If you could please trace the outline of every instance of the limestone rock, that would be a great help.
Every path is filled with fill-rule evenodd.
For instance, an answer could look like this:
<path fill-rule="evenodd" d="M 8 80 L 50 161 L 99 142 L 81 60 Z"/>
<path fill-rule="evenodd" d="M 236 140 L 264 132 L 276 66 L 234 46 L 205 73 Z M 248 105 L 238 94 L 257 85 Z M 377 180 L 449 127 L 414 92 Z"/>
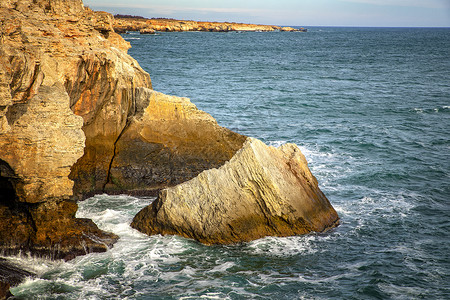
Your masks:
<path fill-rule="evenodd" d="M 114 142 L 126 123 L 128 113 L 134 111 L 133 95 L 135 86 L 151 86 L 150 78 L 126 52 L 130 45 L 112 31 L 112 18 L 109 14 L 93 12 L 84 8 L 81 0 L 7 0 L 0 3 L 0 215 L 0 250 L 9 254 L 25 251 L 54 258 L 70 258 L 75 255 L 92 251 L 104 251 L 118 238 L 114 235 L 103 232 L 90 221 L 74 218 L 77 206 L 72 200 L 74 182 L 68 178 L 72 167 L 86 151 L 85 144 L 92 145 L 92 141 L 99 135 L 111 140 L 107 146 L 108 154 L 105 159 L 106 170 L 114 152 Z M 91 125 L 97 129 L 89 131 Z"/>
<path fill-rule="evenodd" d="M 10 108 L 8 112 L 11 128 L 7 133 L 0 134 L 0 158 L 6 161 L 20 179 L 17 183 L 17 200 L 21 202 L 35 203 L 40 202 L 44 199 L 57 198 L 66 198 L 72 194 L 73 182 L 68 179 L 70 168 L 83 154 L 85 137 L 82 128 L 83 122 L 81 117 L 74 115 L 69 106 L 69 98 L 62 85 L 50 87 L 41 86 L 36 94 L 24 105 L 16 105 Z"/>
<path fill-rule="evenodd" d="M 339 217 L 325 196 L 318 187 L 317 181 L 308 168 L 306 160 L 296 145 L 287 144 L 277 148 L 267 146 L 259 140 L 248 138 L 243 147 L 222 167 L 205 171 L 193 179 L 173 187 L 162 190 L 156 200 L 136 215 L 131 226 L 147 234 L 175 234 L 194 239 L 206 244 L 226 244 L 252 240 L 267 236 L 286 236 L 304 234 L 311 232 L 321 232 L 337 225 Z"/>
<path fill-rule="evenodd" d="M 69 107 L 69 97 L 61 84 L 50 87 L 40 86 L 36 94 L 24 105 L 16 106 L 7 112 L 12 125 L 8 132 L 0 134 L 1 153 L 0 166 L 0 250 L 5 254 L 14 254 L 22 251 L 57 259 L 70 259 L 76 255 L 85 254 L 92 251 L 103 252 L 117 240 L 117 236 L 102 231 L 90 220 L 78 219 L 74 218 L 77 207 L 76 203 L 69 200 L 72 194 L 73 182 L 67 178 L 71 167 L 83 153 L 84 143 L 84 135 L 81 129 L 83 124 L 82 118 L 73 114 Z"/>
<path fill-rule="evenodd" d="M 64 1 L 60 0 L 21 1 L 17 0 L 10 0 L 0 5 L 1 34 L 2 39 L 0 53 L 0 135 L 13 129 L 15 111 L 26 111 L 29 101 L 37 92 L 41 85 L 50 87 L 56 84 L 63 87 L 70 99 L 68 105 L 74 115 L 81 116 L 86 147 L 81 148 L 82 157 L 74 167 L 76 160 L 64 162 L 72 169 L 71 179 L 75 181 L 75 190 L 82 195 L 98 192 L 102 192 L 107 180 L 109 166 L 114 153 L 114 144 L 127 123 L 127 118 L 133 114 L 136 103 L 134 96 L 136 87 L 143 86 L 151 88 L 150 76 L 126 52 L 130 45 L 112 30 L 112 15 L 102 12 L 95 12 L 84 8 L 81 0 Z M 10 165 L 16 162 L 5 159 Z M 4 153 L 0 149 L 0 159 Z M 72 196 L 72 190 L 68 195 Z"/>
<path fill-rule="evenodd" d="M 26 251 L 45 256 L 68 259 L 92 251 L 105 251 L 118 237 L 99 230 L 92 221 L 74 218 L 77 207 L 75 200 L 83 199 L 95 193 L 137 192 L 147 193 L 191 179 L 206 169 L 217 168 L 230 159 L 243 144 L 245 137 L 220 127 L 211 116 L 198 110 L 188 99 L 168 96 L 152 91 L 151 78 L 127 52 L 130 45 L 113 31 L 114 18 L 106 12 L 96 12 L 84 7 L 81 0 L 6 0 L 0 2 L 0 250 L 9 254 Z M 258 25 L 185 21 L 143 20 L 131 25 L 134 29 L 152 28 L 169 31 L 201 30 L 212 31 L 245 30 L 276 30 L 276 27 L 262 27 Z"/>
<path fill-rule="evenodd" d="M 270 31 L 281 30 L 282 27 L 278 26 L 239 23 L 221 22 L 203 22 L 168 19 L 149 19 L 138 17 L 116 15 L 114 21 L 114 31 L 123 33 L 129 31 L 153 31 L 170 32 L 193 31 L 221 32 L 238 31 Z"/>
<path fill-rule="evenodd" d="M 198 110 L 187 99 L 167 96 L 152 91 L 150 76 L 126 52 L 130 45 L 112 30 L 113 16 L 104 12 L 95 12 L 83 6 L 81 0 L 7 0 L 0 3 L 0 243 L 0 250 L 10 254 L 25 251 L 54 258 L 68 258 L 91 251 L 105 251 L 118 237 L 99 230 L 91 221 L 75 219 L 76 201 L 97 193 L 134 192 L 153 193 L 159 189 L 190 179 L 203 170 L 220 166 L 240 148 L 245 138 L 219 126 L 211 116 Z"/>
<path fill-rule="evenodd" d="M 155 34 L 156 32 L 154 30 L 146 28 L 142 28 L 144 29 L 140 29 L 140 34 Z"/>
<path fill-rule="evenodd" d="M 242 147 L 245 137 L 218 125 L 215 119 L 208 114 L 200 110 L 186 98 L 165 95 L 146 88 L 141 88 L 136 90 L 137 103 L 142 103 L 141 107 L 136 107 L 136 114 L 130 119 L 129 123 L 116 143 L 115 156 L 111 164 L 109 181 L 105 188 L 107 192 L 134 192 L 138 194 L 147 193 L 183 182 L 196 176 L 204 170 L 221 166 L 227 161 Z"/>

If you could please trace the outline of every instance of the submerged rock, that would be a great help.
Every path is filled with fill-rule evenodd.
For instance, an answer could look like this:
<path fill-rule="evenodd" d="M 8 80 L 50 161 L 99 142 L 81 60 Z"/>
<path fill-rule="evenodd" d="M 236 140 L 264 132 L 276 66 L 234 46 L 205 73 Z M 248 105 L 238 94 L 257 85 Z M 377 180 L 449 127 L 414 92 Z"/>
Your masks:
<path fill-rule="evenodd" d="M 9 289 L 12 287 L 16 286 L 23 282 L 27 277 L 33 277 L 36 275 L 28 271 L 24 270 L 18 266 L 0 257 L 0 300 L 9 299 L 14 299 L 12 294 Z"/>
<path fill-rule="evenodd" d="M 136 215 L 131 226 L 146 234 L 174 234 L 195 239 L 206 244 L 224 244 L 249 241 L 267 236 L 289 236 L 324 231 L 337 225 L 339 219 L 336 212 L 318 186 L 318 182 L 309 169 L 305 158 L 296 145 L 287 144 L 277 148 L 271 147 L 256 139 L 248 138 L 243 147 L 222 167 L 205 171 L 190 181 L 162 190 L 156 200 Z"/>

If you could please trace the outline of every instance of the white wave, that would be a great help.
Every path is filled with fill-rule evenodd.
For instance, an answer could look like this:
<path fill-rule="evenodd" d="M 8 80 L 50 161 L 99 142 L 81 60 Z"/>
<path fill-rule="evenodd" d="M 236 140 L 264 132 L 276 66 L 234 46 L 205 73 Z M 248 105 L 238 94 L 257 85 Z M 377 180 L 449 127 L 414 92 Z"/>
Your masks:
<path fill-rule="evenodd" d="M 13 264 L 20 266 L 24 270 L 31 272 L 39 276 L 51 270 L 64 266 L 64 260 L 50 260 L 43 258 L 33 257 L 28 254 L 26 255 L 20 253 L 13 256 L 8 256 L 6 257 L 0 256 Z"/>
<path fill-rule="evenodd" d="M 176 265 L 180 260 L 179 255 L 191 248 L 189 240 L 173 236 L 147 236 L 133 229 L 129 225 L 134 214 L 142 207 L 148 205 L 149 199 L 142 199 L 126 196 L 110 196 L 100 195 L 82 202 L 77 216 L 88 217 L 92 218 L 100 228 L 111 231 L 121 236 L 113 248 L 104 253 L 92 253 L 84 256 L 80 256 L 66 263 L 46 261 L 40 266 L 40 260 L 34 259 L 30 260 L 31 270 L 36 272 L 40 278 L 32 279 L 21 285 L 15 291 L 20 295 L 34 294 L 36 290 L 48 291 L 52 289 L 47 285 L 64 285 L 61 289 L 66 290 L 74 289 L 78 299 L 92 299 L 110 297 L 111 282 L 120 281 L 123 288 L 131 289 L 134 282 L 153 282 L 159 279 L 170 280 L 171 275 L 174 278 L 184 277 L 189 278 L 197 271 L 187 266 L 180 272 L 165 272 L 161 269 L 168 265 Z M 118 295 L 115 299 L 122 299 L 125 292 L 122 292 L 122 296 Z M 122 207 L 132 207 L 132 213 Z"/>
<path fill-rule="evenodd" d="M 225 300 L 232 299 L 228 296 L 224 296 L 223 294 L 219 293 L 206 293 L 206 294 L 198 296 L 183 296 L 179 298 L 180 300 L 199 299 L 221 299 Z"/>
<path fill-rule="evenodd" d="M 344 215 L 351 215 L 352 211 L 348 209 L 349 208 L 341 204 L 334 204 L 333 206 L 336 211 L 338 214 L 338 215 L 342 217 Z"/>
<path fill-rule="evenodd" d="M 125 40 L 139 40 L 142 38 L 130 37 L 124 37 Z"/>
<path fill-rule="evenodd" d="M 225 263 L 218 265 L 211 269 L 212 270 L 207 271 L 207 273 L 224 273 L 229 269 L 236 265 L 234 262 L 225 262 Z"/>
<path fill-rule="evenodd" d="M 297 255 L 300 253 L 305 253 L 307 254 L 314 253 L 318 250 L 311 244 L 317 238 L 312 235 L 307 235 L 305 236 L 279 237 L 267 237 L 250 242 L 246 247 L 248 251 L 254 254 L 275 256 L 279 256 L 283 257 Z"/>
<path fill-rule="evenodd" d="M 396 299 L 415 299 L 418 295 L 422 295 L 426 294 L 426 289 L 422 288 L 418 286 L 400 286 L 395 284 L 389 283 L 379 283 L 378 285 L 379 289 L 389 295 L 394 296 L 394 294 Z"/>

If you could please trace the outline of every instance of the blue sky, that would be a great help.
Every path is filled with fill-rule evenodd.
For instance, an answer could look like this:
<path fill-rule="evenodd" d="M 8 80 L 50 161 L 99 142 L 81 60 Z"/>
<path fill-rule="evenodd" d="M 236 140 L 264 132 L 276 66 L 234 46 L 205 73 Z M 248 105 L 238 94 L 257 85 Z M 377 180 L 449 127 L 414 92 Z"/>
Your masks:
<path fill-rule="evenodd" d="M 115 13 L 138 15 L 146 17 L 164 17 L 191 20 L 245 22 L 262 24 L 302 26 L 362 26 L 411 27 L 450 27 L 450 0 L 278 0 L 274 1 L 262 0 L 139 0 L 132 1 L 120 0 L 84 0 L 84 4 L 95 10 L 102 10 Z"/>

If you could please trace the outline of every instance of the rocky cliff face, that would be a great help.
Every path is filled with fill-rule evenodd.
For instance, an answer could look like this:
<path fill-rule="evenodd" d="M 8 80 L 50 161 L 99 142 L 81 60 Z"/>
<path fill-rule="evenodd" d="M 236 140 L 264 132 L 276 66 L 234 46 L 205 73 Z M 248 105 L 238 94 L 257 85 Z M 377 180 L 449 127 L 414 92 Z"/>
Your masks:
<path fill-rule="evenodd" d="M 94 12 L 83 7 L 81 0 L 8 0 L 0 5 L 0 211 L 0 250 L 6 253 L 26 251 L 55 258 L 71 258 L 75 255 L 93 251 L 105 251 L 118 237 L 99 230 L 91 221 L 74 218 L 77 206 L 74 201 L 99 192 L 136 192 L 153 193 L 158 189 L 190 179 L 205 169 L 218 166 L 231 157 L 242 145 L 244 137 L 219 127 L 210 116 L 197 110 L 188 100 L 164 95 L 151 91 L 151 78 L 126 52 L 130 45 L 112 30 L 112 15 L 102 12 Z"/>
<path fill-rule="evenodd" d="M 249 138 L 232 159 L 220 168 L 205 171 L 195 178 L 174 187 L 162 190 L 155 201 L 136 215 L 131 226 L 147 234 L 175 234 L 195 239 L 206 244 L 226 244 L 252 240 L 267 236 L 288 236 L 308 233 L 313 231 L 321 232 L 337 225 L 339 217 L 325 196 L 318 187 L 317 181 L 308 168 L 306 160 L 296 145 L 286 144 L 277 149 L 266 145 L 258 140 Z"/>
<path fill-rule="evenodd" d="M 104 251 L 116 240 L 117 236 L 100 231 L 91 221 L 74 218 L 77 206 L 73 200 L 73 181 L 68 178 L 72 166 L 87 152 L 85 145 L 92 145 L 95 137 L 109 137 L 114 141 L 125 125 L 128 112 L 132 113 L 134 86 L 151 86 L 149 75 L 142 70 L 135 61 L 126 54 L 129 45 L 112 31 L 112 17 L 108 14 L 85 10 L 81 1 L 42 1 L 9 0 L 2 3 L 0 9 L 1 33 L 0 56 L 0 202 L 0 249 L 5 253 L 27 251 L 52 257 L 69 259 L 76 255 L 94 251 Z M 114 151 L 112 143 L 109 147 L 109 157 L 103 158 L 108 166 Z"/>

